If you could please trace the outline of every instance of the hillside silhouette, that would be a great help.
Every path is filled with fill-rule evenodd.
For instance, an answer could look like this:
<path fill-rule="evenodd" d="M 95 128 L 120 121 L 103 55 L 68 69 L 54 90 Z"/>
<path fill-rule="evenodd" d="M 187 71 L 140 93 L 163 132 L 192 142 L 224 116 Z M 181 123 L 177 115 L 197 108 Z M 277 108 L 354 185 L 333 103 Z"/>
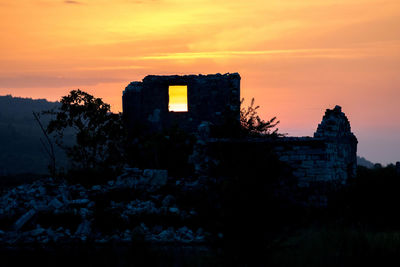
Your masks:
<path fill-rule="evenodd" d="M 47 173 L 48 160 L 39 138 L 43 138 L 43 134 L 33 116 L 32 112 L 40 112 L 44 110 L 49 110 L 59 106 L 59 102 L 50 102 L 44 99 L 38 99 L 36 100 L 28 98 L 12 97 L 12 95 L 0 96 L 0 176 L 14 175 L 27 173 L 42 174 Z M 57 159 L 59 164 L 63 167 L 66 163 L 66 158 L 62 149 L 56 148 Z M 41 115 L 41 123 L 45 125 L 49 122 L 50 116 Z"/>
<path fill-rule="evenodd" d="M 368 168 L 374 168 L 374 163 L 368 160 L 363 157 L 357 156 L 357 165 L 362 166 Z"/>

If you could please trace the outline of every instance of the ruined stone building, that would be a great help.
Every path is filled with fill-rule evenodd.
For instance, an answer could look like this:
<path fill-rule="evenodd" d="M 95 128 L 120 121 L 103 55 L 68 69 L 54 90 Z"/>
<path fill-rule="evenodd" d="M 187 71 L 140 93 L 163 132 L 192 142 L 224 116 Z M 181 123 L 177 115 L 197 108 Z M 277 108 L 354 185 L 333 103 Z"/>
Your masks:
<path fill-rule="evenodd" d="M 227 115 L 234 118 L 233 123 L 239 123 L 240 115 L 240 76 L 236 73 L 230 74 L 170 76 L 147 76 L 140 82 L 132 82 L 126 88 L 123 94 L 123 113 L 127 117 L 129 125 L 145 125 L 154 131 L 160 131 L 174 125 L 194 134 L 205 122 L 212 125 L 217 125 L 223 123 L 223 116 Z M 289 164 L 293 170 L 293 175 L 297 177 L 299 186 L 307 186 L 314 182 L 332 182 L 345 183 L 348 178 L 356 175 L 356 162 L 357 140 L 351 130 L 349 121 L 338 105 L 333 110 L 327 109 L 322 121 L 319 125 L 313 137 L 286 137 L 275 139 L 273 147 L 280 160 Z M 264 142 L 271 142 L 261 139 L 240 141 L 243 142 L 251 142 L 261 149 Z M 210 139 L 210 142 L 221 142 L 218 140 Z"/>
<path fill-rule="evenodd" d="M 222 121 L 222 116 L 229 112 L 239 123 L 240 113 L 240 77 L 238 73 L 232 74 L 201 75 L 169 76 L 147 76 L 140 82 L 132 82 L 126 88 L 123 94 L 123 112 L 128 119 L 130 125 L 139 124 L 145 125 L 156 131 L 162 130 L 173 126 L 177 126 L 189 132 L 195 132 L 200 124 L 204 121 L 217 125 Z"/>

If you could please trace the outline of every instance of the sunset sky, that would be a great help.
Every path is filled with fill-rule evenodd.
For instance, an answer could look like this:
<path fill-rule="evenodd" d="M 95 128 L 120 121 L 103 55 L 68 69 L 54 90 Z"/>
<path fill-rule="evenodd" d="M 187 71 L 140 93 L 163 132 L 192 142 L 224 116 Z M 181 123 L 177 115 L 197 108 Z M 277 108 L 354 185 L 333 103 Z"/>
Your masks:
<path fill-rule="evenodd" d="M 400 161 L 400 0 L 228 0 L 82 0 L 74 1 L 52 0 L 0 0 L 0 95 L 10 94 L 17 96 L 57 100 L 71 90 L 79 88 L 101 98 L 112 105 L 113 111 L 121 111 L 121 98 L 123 89 L 131 81 L 140 80 L 148 74 L 197 74 L 239 72 L 241 76 L 241 95 L 249 101 L 253 96 L 260 107 L 260 115 L 266 119 L 277 116 L 280 121 L 280 131 L 292 135 L 312 135 L 321 119 L 325 109 L 340 105 L 350 120 L 352 129 L 360 141 L 358 154 L 374 162 L 386 163 Z"/>

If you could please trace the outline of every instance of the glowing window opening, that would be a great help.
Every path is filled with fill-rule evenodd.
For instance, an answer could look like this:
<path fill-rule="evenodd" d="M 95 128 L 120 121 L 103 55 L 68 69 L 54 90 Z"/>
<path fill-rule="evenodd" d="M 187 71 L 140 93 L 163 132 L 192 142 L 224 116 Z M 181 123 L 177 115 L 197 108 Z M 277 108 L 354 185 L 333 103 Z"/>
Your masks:
<path fill-rule="evenodd" d="M 169 111 L 176 112 L 187 112 L 188 110 L 188 104 L 187 89 L 187 85 L 170 85 L 169 88 L 169 103 L 168 107 Z"/>

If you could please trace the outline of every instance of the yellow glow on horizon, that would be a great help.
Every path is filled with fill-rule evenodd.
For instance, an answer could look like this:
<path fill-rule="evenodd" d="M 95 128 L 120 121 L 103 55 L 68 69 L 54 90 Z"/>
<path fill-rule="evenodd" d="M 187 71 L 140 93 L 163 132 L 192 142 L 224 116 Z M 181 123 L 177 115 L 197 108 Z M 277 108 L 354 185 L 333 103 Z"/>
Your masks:
<path fill-rule="evenodd" d="M 178 112 L 187 112 L 188 110 L 187 97 L 187 86 L 185 85 L 172 85 L 170 86 L 169 87 L 169 111 Z"/>

